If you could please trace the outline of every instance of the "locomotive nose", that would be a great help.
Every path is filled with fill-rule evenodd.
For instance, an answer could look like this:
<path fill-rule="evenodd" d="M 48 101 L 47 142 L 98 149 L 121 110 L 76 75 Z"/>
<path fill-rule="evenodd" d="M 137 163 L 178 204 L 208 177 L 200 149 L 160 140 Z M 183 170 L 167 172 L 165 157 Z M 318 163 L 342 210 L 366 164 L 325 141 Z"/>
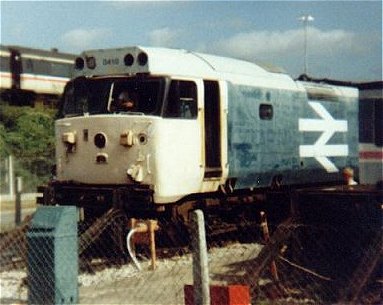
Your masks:
<path fill-rule="evenodd" d="M 118 184 L 145 183 L 152 184 L 151 170 L 154 162 L 153 142 L 150 138 L 155 132 L 153 121 L 143 116 L 107 115 L 66 118 L 56 123 L 56 133 L 61 136 L 57 151 L 57 177 L 61 180 L 71 180 L 82 183 L 99 184 Z"/>

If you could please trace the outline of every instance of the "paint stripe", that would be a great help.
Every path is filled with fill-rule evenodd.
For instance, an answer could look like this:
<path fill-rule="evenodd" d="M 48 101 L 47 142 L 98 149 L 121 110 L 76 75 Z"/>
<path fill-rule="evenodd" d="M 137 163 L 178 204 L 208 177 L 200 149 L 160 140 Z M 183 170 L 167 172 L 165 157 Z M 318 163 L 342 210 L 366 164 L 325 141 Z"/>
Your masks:
<path fill-rule="evenodd" d="M 0 56 L 3 57 L 9 57 L 11 53 L 9 51 L 1 50 L 0 51 Z"/>
<path fill-rule="evenodd" d="M 68 59 L 53 57 L 42 56 L 31 54 L 26 53 L 22 53 L 21 56 L 22 58 L 39 60 L 40 61 L 46 61 L 53 62 L 70 64 L 74 65 L 74 59 Z"/>
<path fill-rule="evenodd" d="M 24 81 L 32 80 L 39 81 L 54 82 L 63 83 L 67 83 L 69 80 L 69 78 L 59 77 L 54 77 L 39 75 L 34 76 L 30 75 L 23 75 L 23 73 L 21 76 L 21 80 Z"/>
<path fill-rule="evenodd" d="M 360 151 L 359 154 L 359 158 L 365 160 L 383 160 L 383 151 Z"/>
<path fill-rule="evenodd" d="M 69 80 L 69 78 L 61 77 L 47 76 L 41 75 L 21 74 L 21 80 L 24 81 L 34 80 L 35 81 L 43 81 L 50 82 L 67 83 Z M 10 73 L 6 73 L 2 72 L 0 73 L 2 78 L 11 78 L 11 74 Z"/>
<path fill-rule="evenodd" d="M 45 61 L 58 63 L 62 63 L 72 65 L 74 65 L 74 60 L 75 62 L 74 55 L 72 60 L 72 58 L 63 58 L 48 56 L 38 55 L 34 54 L 24 53 L 20 52 L 22 53 L 20 54 L 22 59 L 31 59 L 41 61 Z M 0 56 L 3 57 L 10 57 L 11 53 L 8 51 L 1 50 L 0 52 Z"/>

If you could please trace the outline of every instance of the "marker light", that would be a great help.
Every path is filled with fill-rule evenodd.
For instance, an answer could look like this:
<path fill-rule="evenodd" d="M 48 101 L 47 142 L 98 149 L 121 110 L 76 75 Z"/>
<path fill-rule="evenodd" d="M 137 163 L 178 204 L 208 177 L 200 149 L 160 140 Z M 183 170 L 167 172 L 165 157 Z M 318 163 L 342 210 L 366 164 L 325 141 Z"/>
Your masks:
<path fill-rule="evenodd" d="M 74 132 L 66 132 L 62 134 L 62 141 L 67 144 L 74 145 L 76 142 L 76 133 Z"/>
<path fill-rule="evenodd" d="M 74 132 L 66 132 L 62 134 L 62 140 L 64 143 L 66 147 L 66 153 L 74 153 L 76 149 L 76 133 Z"/>
<path fill-rule="evenodd" d="M 104 164 L 108 162 L 108 154 L 104 153 L 98 153 L 96 156 L 96 163 L 99 164 Z"/>
<path fill-rule="evenodd" d="M 124 62 L 126 66 L 132 66 L 134 62 L 134 58 L 132 54 L 128 53 L 124 58 Z"/>
<path fill-rule="evenodd" d="M 82 70 L 84 67 L 85 63 L 83 58 L 79 57 L 75 59 L 75 69 L 80 70 Z"/>
<path fill-rule="evenodd" d="M 144 133 L 140 133 L 138 136 L 138 140 L 141 145 L 143 145 L 147 144 L 148 138 L 147 140 L 147 135 Z"/>
<path fill-rule="evenodd" d="M 87 67 L 90 69 L 95 69 L 96 65 L 96 61 L 95 57 L 87 57 L 86 60 Z"/>
<path fill-rule="evenodd" d="M 133 146 L 134 142 L 133 131 L 130 130 L 124 133 L 120 134 L 120 145 L 127 147 L 129 147 Z"/>
<path fill-rule="evenodd" d="M 148 57 L 146 53 L 142 52 L 140 53 L 139 53 L 138 57 L 138 61 L 139 65 L 143 66 L 147 64 L 148 60 Z"/>

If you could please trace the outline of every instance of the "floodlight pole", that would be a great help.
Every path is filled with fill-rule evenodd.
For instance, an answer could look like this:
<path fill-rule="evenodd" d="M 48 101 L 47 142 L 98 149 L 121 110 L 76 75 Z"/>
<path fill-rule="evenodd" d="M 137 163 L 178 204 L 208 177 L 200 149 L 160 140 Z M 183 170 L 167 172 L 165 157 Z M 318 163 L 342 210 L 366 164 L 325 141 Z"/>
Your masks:
<path fill-rule="evenodd" d="M 307 39 L 308 29 L 308 24 L 309 22 L 314 20 L 314 16 L 313 18 L 311 15 L 304 15 L 300 17 L 299 20 L 303 22 L 304 28 L 304 74 L 307 75 L 308 71 L 308 51 L 307 53 L 308 45 Z"/>

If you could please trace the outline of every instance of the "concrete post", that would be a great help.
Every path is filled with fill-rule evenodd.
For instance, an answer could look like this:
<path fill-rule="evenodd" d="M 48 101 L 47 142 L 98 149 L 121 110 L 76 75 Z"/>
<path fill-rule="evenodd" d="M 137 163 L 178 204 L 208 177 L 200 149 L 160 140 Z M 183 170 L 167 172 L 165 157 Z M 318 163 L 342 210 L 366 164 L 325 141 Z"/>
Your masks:
<path fill-rule="evenodd" d="M 13 162 L 13 158 L 10 154 L 8 161 L 9 159 L 8 163 L 9 169 L 8 167 L 9 183 L 9 194 L 12 201 L 15 194 L 14 189 L 15 184 L 14 179 L 14 171 Z"/>
<path fill-rule="evenodd" d="M 194 305 L 210 305 L 210 299 L 209 276 L 208 263 L 207 250 L 205 229 L 204 222 L 204 216 L 202 210 L 197 210 L 192 213 L 192 238 L 193 260 L 193 276 L 194 298 Z"/>

